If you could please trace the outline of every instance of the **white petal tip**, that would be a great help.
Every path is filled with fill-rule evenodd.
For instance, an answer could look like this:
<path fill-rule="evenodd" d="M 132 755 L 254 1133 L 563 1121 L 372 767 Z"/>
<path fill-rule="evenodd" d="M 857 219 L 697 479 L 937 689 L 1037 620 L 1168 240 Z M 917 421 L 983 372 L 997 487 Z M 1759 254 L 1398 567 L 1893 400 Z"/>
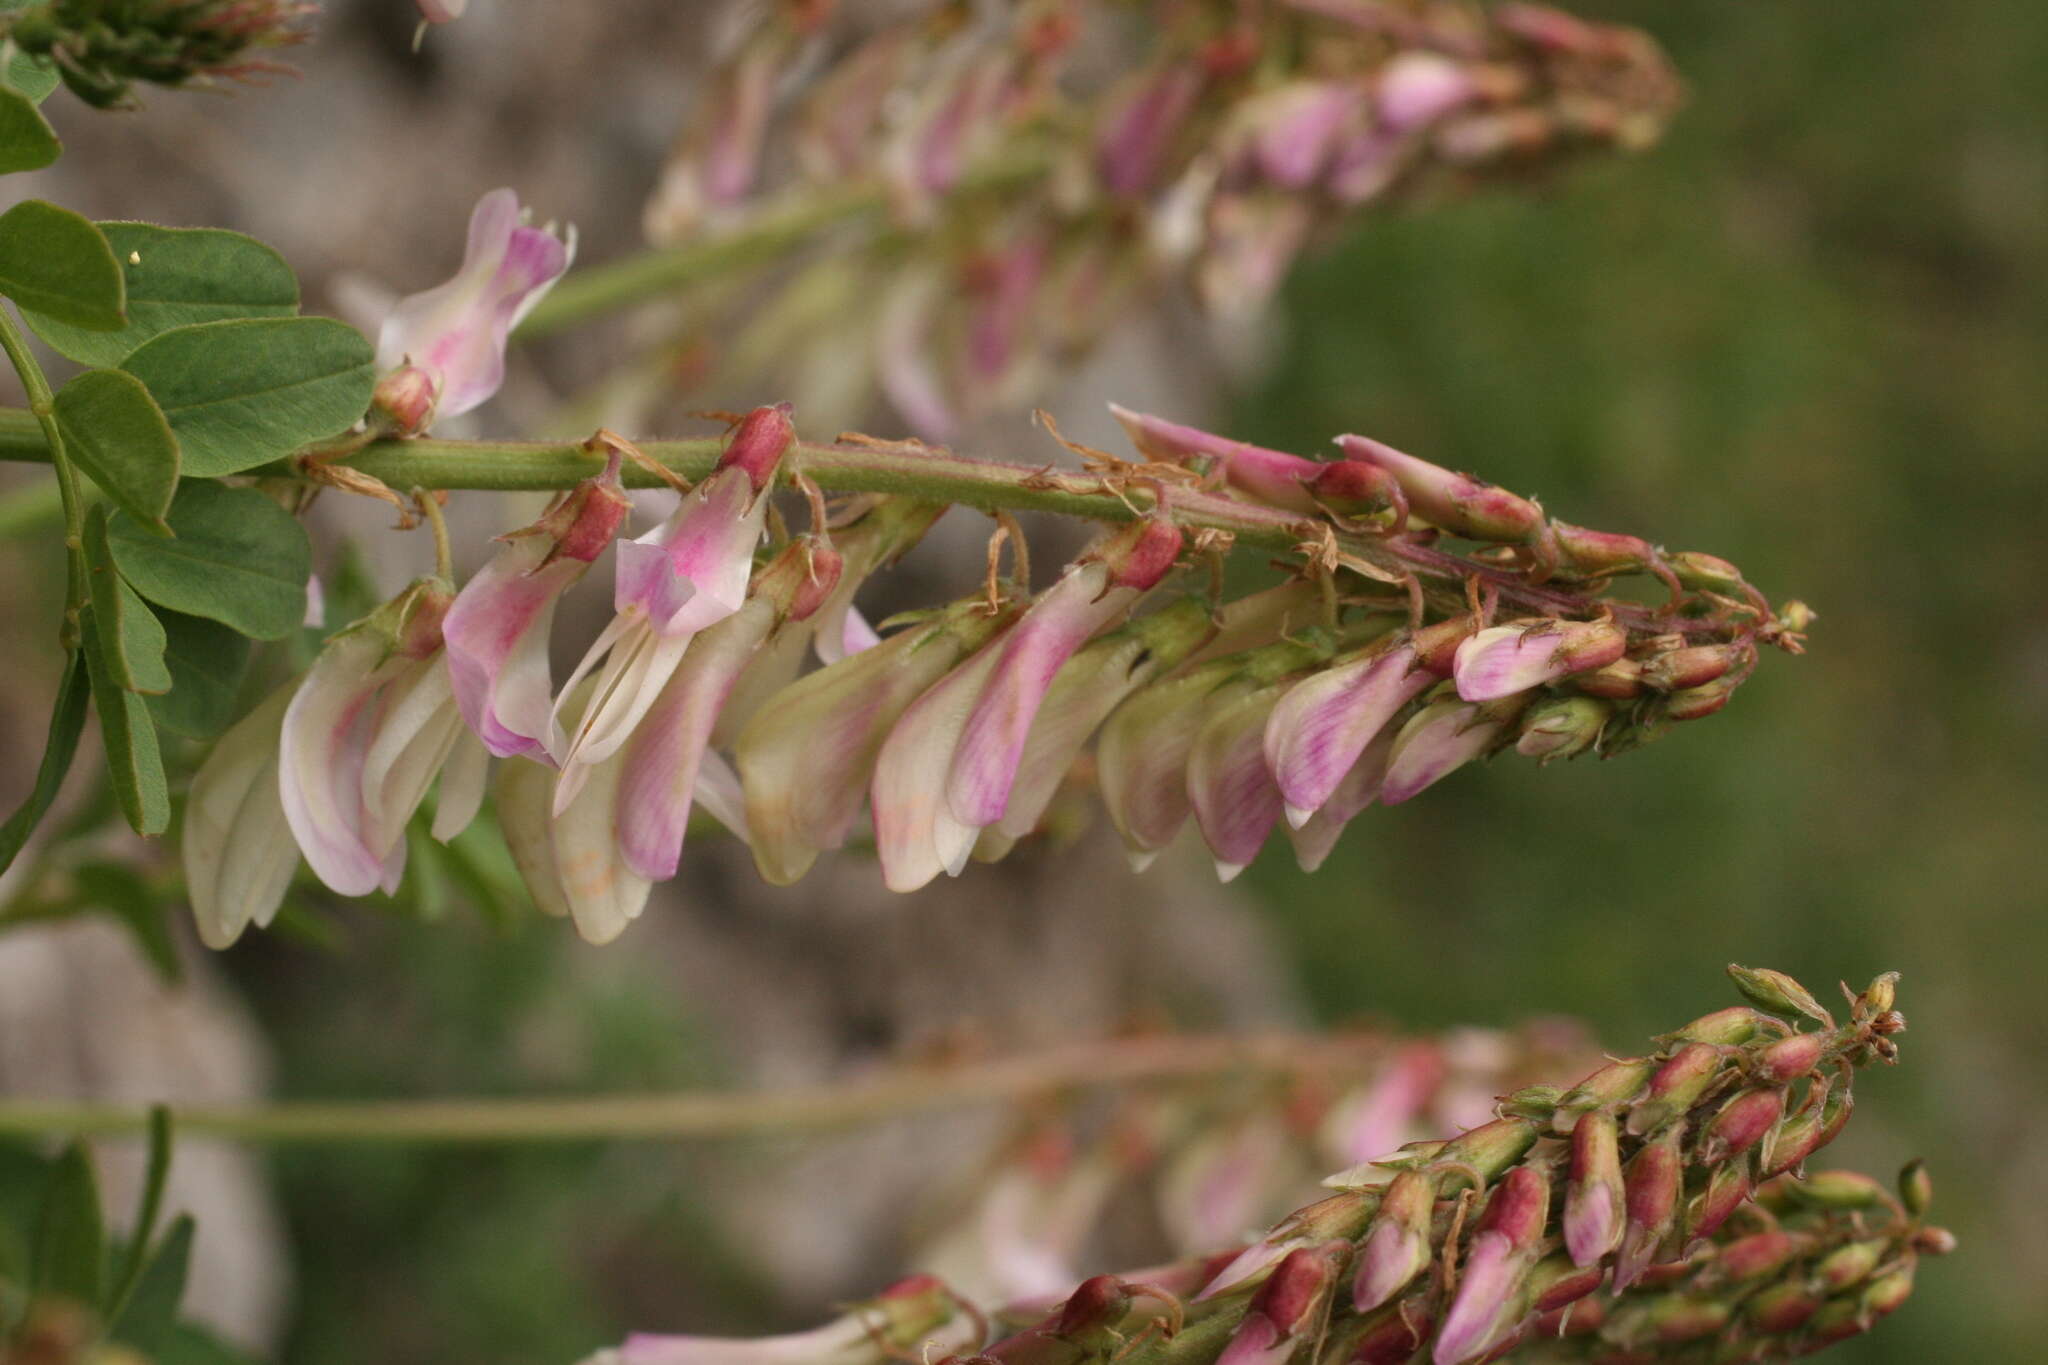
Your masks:
<path fill-rule="evenodd" d="M 1236 864 L 1226 863 L 1219 860 L 1215 863 L 1216 873 L 1220 882 L 1226 884 L 1232 882 L 1245 868 L 1247 864 L 1240 863 Z"/>
<path fill-rule="evenodd" d="M 1304 827 L 1314 814 L 1314 809 L 1287 804 L 1284 808 L 1287 821 L 1291 828 L 1298 830 Z"/>
<path fill-rule="evenodd" d="M 1161 852 L 1156 849 L 1146 850 L 1126 849 L 1127 861 L 1133 873 L 1141 874 L 1149 869 L 1157 860 Z"/>

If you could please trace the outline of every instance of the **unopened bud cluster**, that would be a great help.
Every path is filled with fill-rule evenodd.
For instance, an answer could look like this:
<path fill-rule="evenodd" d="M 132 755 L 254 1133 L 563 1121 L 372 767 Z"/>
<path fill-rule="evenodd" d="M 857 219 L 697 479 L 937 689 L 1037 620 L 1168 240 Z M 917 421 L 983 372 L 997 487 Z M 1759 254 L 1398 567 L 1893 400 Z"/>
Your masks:
<path fill-rule="evenodd" d="M 1951 1235 L 1924 1222 L 1932 1188 L 1917 1162 L 1901 1178 L 1899 1196 L 1855 1172 L 1801 1173 L 1803 1158 L 1833 1137 L 1848 1116 L 1848 1085 L 1858 1063 L 1895 1056 L 1894 976 L 1852 997 L 1848 1021 L 1802 1032 L 1803 1011 L 1743 1006 L 1712 1013 L 1668 1036 L 1656 1054 L 1611 1061 L 1570 1087 L 1529 1087 L 1501 1098 L 1495 1118 L 1450 1139 L 1418 1142 L 1324 1182 L 1335 1189 L 1249 1244 L 1148 1269 L 1096 1276 L 1053 1294 L 1029 1296 L 998 1311 L 988 1344 L 935 1332 L 924 1358 L 1030 1365 L 1464 1365 L 1478 1361 L 1747 1362 L 1807 1354 L 1867 1330 L 1908 1298 L 1919 1256 L 1950 1251 Z M 684 1362 L 880 1365 L 882 1346 L 850 1359 L 807 1352 L 800 1336 L 749 1343 L 645 1337 L 595 1359 L 626 1365 Z M 1745 987 L 1776 974 L 1743 973 Z"/>
<path fill-rule="evenodd" d="M 0 35 L 30 55 L 52 62 L 66 86 L 85 102 L 105 109 L 125 102 L 135 81 L 174 87 L 222 78 L 243 79 L 290 70 L 263 54 L 304 40 L 309 35 L 301 23 L 319 8 L 307 0 L 49 0 L 17 7 L 0 16 Z"/>
<path fill-rule="evenodd" d="M 1228 880 L 1284 827 L 1303 866 L 1315 868 L 1361 809 L 1406 801 L 1466 763 L 1509 748 L 1540 760 L 1626 750 L 1722 705 L 1767 643 L 1797 649 L 1797 632 L 1726 562 L 1553 521 L 1533 501 L 1356 437 L 1342 438 L 1342 460 L 1315 462 L 1119 409 L 1145 464 L 1100 457 L 1092 477 L 1026 473 L 1133 515 L 1132 492 L 1149 491 L 1154 507 L 1098 539 L 1042 590 L 1015 572 L 947 605 L 899 616 L 886 636 L 868 627 L 852 601 L 866 578 L 913 548 L 945 505 L 903 496 L 862 496 L 831 509 L 814 488 L 811 531 L 763 543 L 775 488 L 800 476 L 801 457 L 787 403 L 740 419 L 715 466 L 655 529 L 626 540 L 622 460 L 649 458 L 609 432 L 586 444 L 593 461 L 609 461 L 460 588 L 437 573 L 331 639 L 315 665 L 228 734 L 195 780 L 183 843 L 203 935 L 217 945 L 273 915 L 296 869 L 285 827 L 323 883 L 346 896 L 396 888 L 406 860 L 406 826 L 438 777 L 435 833 L 452 838 L 480 808 L 496 757 L 496 811 L 534 901 L 600 943 L 618 935 L 678 866 L 692 812 L 706 812 L 748 843 L 764 878 L 796 881 L 820 855 L 870 834 L 888 887 L 907 892 L 1071 821 L 1090 783 L 1139 867 L 1192 824 Z M 1174 512 L 1188 501 L 1297 544 L 1295 579 L 1227 604 L 1182 564 L 1228 544 L 1199 523 L 1186 533 Z M 614 616 L 559 687 L 548 668 L 553 615 L 562 594 L 615 546 Z M 1674 595 L 1656 608 L 1603 594 L 1613 577 L 1654 574 Z"/>
<path fill-rule="evenodd" d="M 1044 0 L 979 10 L 930 4 L 851 43 L 816 0 L 759 5 L 756 25 L 735 42 L 647 209 L 648 232 L 659 245 L 716 237 L 858 184 L 880 187 L 890 205 L 885 222 L 840 233 L 765 309 L 753 296 L 735 327 L 708 327 L 693 308 L 690 336 L 732 336 L 732 359 L 785 358 L 798 347 L 829 358 L 839 384 L 852 358 L 871 355 L 880 387 L 921 435 L 944 440 L 965 417 L 1028 400 L 1046 374 L 1169 284 L 1186 283 L 1211 308 L 1236 316 L 1260 306 L 1304 247 L 1346 220 L 1491 177 L 1518 177 L 1594 149 L 1637 149 L 1655 140 L 1677 102 L 1678 83 L 1648 36 L 1525 4 L 1478 10 L 1457 0 L 1142 4 L 1105 0 Z M 769 164 L 792 164 L 797 182 L 763 190 Z M 1102 51 L 1127 51 L 1120 77 L 1103 76 Z M 862 302 L 834 309 L 854 289 Z"/>

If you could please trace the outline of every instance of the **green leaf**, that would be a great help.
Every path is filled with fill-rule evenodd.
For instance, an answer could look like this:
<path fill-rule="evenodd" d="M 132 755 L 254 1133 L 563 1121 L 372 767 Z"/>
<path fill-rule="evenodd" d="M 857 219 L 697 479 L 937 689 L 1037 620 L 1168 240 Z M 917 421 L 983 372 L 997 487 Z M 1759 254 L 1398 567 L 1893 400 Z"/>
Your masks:
<path fill-rule="evenodd" d="M 149 837 L 162 833 L 169 823 L 169 798 L 156 732 L 144 698 L 121 687 L 105 668 L 110 649 L 104 639 L 95 639 L 102 627 L 90 608 L 81 617 L 88 636 L 85 653 L 109 771 L 120 808 L 136 832 Z"/>
<path fill-rule="evenodd" d="M 80 865 L 73 874 L 82 906 L 104 910 L 127 927 L 141 949 L 165 983 L 175 985 L 182 980 L 182 967 L 167 921 L 168 908 L 164 897 L 133 867 L 125 863 L 97 862 Z"/>
<path fill-rule="evenodd" d="M 145 223 L 115 221 L 98 223 L 125 275 L 128 324 L 116 332 L 93 332 L 30 312 L 26 322 L 48 345 L 69 358 L 88 365 L 118 366 L 133 350 L 158 335 L 178 327 L 227 320 L 292 316 L 299 307 L 299 289 L 292 271 L 279 254 L 257 240 L 235 232 L 210 228 L 168 228 Z"/>
<path fill-rule="evenodd" d="M 109 537 L 113 557 L 123 576 L 147 599 L 166 608 L 215 620 L 257 639 L 279 639 L 300 627 L 305 615 L 305 587 L 312 556 L 303 526 L 260 491 L 188 479 L 178 490 L 167 517 L 176 537 L 168 540 L 149 533 L 123 514 L 110 518 Z"/>
<path fill-rule="evenodd" d="M 238 718 L 238 704 L 254 643 L 232 628 L 204 618 L 168 611 L 159 613 L 167 638 L 165 655 L 172 682 L 168 693 L 147 699 L 158 727 L 189 739 L 211 739 Z"/>
<path fill-rule="evenodd" d="M 109 548 L 106 505 L 94 504 L 86 519 L 85 546 L 89 591 L 99 629 L 95 636 L 105 655 L 101 661 L 109 677 L 125 691 L 161 694 L 169 691 L 173 682 L 165 662 L 166 634 L 150 608 L 120 576 Z"/>
<path fill-rule="evenodd" d="M 50 125 L 36 106 L 36 98 L 28 93 L 9 85 L 0 87 L 0 174 L 40 169 L 53 163 L 60 155 L 61 145 Z"/>
<path fill-rule="evenodd" d="M 188 1213 L 176 1218 L 143 1267 L 126 1304 L 111 1325 L 110 1335 L 153 1361 L 162 1361 L 169 1338 L 177 1326 L 178 1306 L 183 1299 L 195 1229 L 194 1221 Z"/>
<path fill-rule="evenodd" d="M 150 1260 L 152 1242 L 172 1157 L 172 1131 L 170 1110 L 159 1102 L 150 1108 L 148 1136 L 148 1157 L 144 1184 L 126 1244 L 116 1261 L 119 1268 L 114 1275 L 105 1316 L 116 1322 L 122 1317 Z"/>
<path fill-rule="evenodd" d="M 7 60 L 4 70 L 0 70 L 0 82 L 25 95 L 34 103 L 40 104 L 59 84 L 59 77 L 53 64 L 46 59 L 17 49 Z"/>
<path fill-rule="evenodd" d="M 54 800 L 71 765 L 83 727 L 90 691 L 83 653 L 75 650 L 68 658 L 48 728 L 45 748 L 31 793 L 0 828 L 0 873 L 7 871 Z"/>
<path fill-rule="evenodd" d="M 31 1294 L 64 1297 L 96 1310 L 103 1292 L 106 1256 L 105 1232 L 96 1176 L 89 1151 L 75 1140 L 62 1153 L 45 1191 L 30 1277 Z"/>
<path fill-rule="evenodd" d="M 89 329 L 111 330 L 124 325 L 124 285 L 121 271 L 101 230 L 79 214 L 39 200 L 27 200 L 0 215 L 0 292 L 22 306 Z"/>
<path fill-rule="evenodd" d="M 180 451 L 167 420 L 142 382 L 121 370 L 97 369 L 77 375 L 55 396 L 55 413 L 67 454 L 121 508 L 143 523 L 160 527 L 178 482 Z"/>
<path fill-rule="evenodd" d="M 174 328 L 141 345 L 121 365 L 145 383 L 159 403 L 180 443 L 185 474 L 211 477 L 242 471 L 292 453 L 301 446 L 347 429 L 366 412 L 374 385 L 373 353 L 369 342 L 347 325 L 325 318 L 267 318 L 217 322 Z"/>

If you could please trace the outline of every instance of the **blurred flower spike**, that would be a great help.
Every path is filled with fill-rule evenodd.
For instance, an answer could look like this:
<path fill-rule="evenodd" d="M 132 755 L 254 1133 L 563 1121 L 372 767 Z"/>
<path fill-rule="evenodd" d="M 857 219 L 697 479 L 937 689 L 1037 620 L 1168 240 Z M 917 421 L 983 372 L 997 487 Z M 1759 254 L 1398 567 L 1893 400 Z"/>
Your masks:
<path fill-rule="evenodd" d="M 311 0 L 131 0 L 113 5 L 102 0 L 48 0 L 44 3 L 12 4 L 0 16 L 0 41 L 9 40 L 26 55 L 51 62 L 68 89 L 91 106 L 109 108 L 132 103 L 131 86 L 136 81 L 170 87 L 204 86 L 218 79 L 251 80 L 294 71 L 265 53 L 305 41 L 310 32 L 302 23 L 320 10 Z"/>
<path fill-rule="evenodd" d="M 483 195 L 471 215 L 463 261 L 455 276 L 445 283 L 401 300 L 383 322 L 377 345 L 377 364 L 385 374 L 376 391 L 376 409 L 386 428 L 396 435 L 418 435 L 437 419 L 462 415 L 480 406 L 497 392 L 504 379 L 506 346 L 511 331 L 567 270 L 575 255 L 576 230 L 531 227 L 514 191 L 503 187 Z"/>

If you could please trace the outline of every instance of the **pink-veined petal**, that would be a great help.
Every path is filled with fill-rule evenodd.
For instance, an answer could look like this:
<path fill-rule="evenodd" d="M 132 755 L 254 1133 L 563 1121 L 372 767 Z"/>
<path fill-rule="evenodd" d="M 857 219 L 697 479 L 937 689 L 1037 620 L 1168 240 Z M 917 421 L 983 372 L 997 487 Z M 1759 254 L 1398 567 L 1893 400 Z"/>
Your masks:
<path fill-rule="evenodd" d="M 1416 667 L 1413 649 L 1404 644 L 1389 648 L 1377 648 L 1357 658 L 1323 670 L 1294 685 L 1274 708 L 1265 735 L 1265 756 L 1286 805 L 1298 812 L 1311 812 L 1326 804 L 1371 740 L 1404 705 L 1437 681 L 1434 675 Z"/>
<path fill-rule="evenodd" d="M 383 879 L 384 854 L 369 844 L 362 798 L 362 774 L 382 684 L 405 659 L 388 660 L 389 640 L 375 629 L 357 628 L 330 640 L 287 707 L 280 736 L 279 794 L 292 834 L 318 877 L 340 895 L 364 895 L 376 889 Z"/>
<path fill-rule="evenodd" d="M 1232 880 L 1256 855 L 1282 812 L 1282 797 L 1266 764 L 1263 749 L 1265 725 L 1281 692 L 1278 686 L 1259 687 L 1237 682 L 1213 699 L 1206 718 L 1189 751 L 1187 770 L 1188 791 L 1199 827 L 1215 858 L 1220 879 Z"/>
<path fill-rule="evenodd" d="M 756 597 L 737 613 L 700 634 L 623 749 L 617 831 L 621 854 L 634 873 L 651 880 L 664 880 L 676 874 L 703 754 L 720 710 L 741 670 L 775 622 L 774 604 Z"/>
<path fill-rule="evenodd" d="M 1097 742 L 1098 779 L 1105 806 L 1129 851 L 1138 855 L 1155 853 L 1173 840 L 1192 811 L 1187 785 L 1187 760 L 1195 738 L 1206 719 L 1205 699 L 1238 670 L 1235 663 L 1220 661 L 1140 691 L 1110 715 Z"/>
<path fill-rule="evenodd" d="M 871 784 L 871 799 L 877 846 L 886 885 L 899 893 L 919 889 L 948 868 L 948 859 L 964 859 L 966 852 L 957 848 L 959 821 L 947 814 L 948 847 L 939 848 L 937 825 L 946 803 L 945 784 L 937 776 L 948 771 L 974 708 L 1001 657 L 992 644 L 952 671 L 914 701 L 891 730 L 878 755 Z"/>
<path fill-rule="evenodd" d="M 1378 799 L 1387 806 L 1404 802 L 1464 764 L 1487 752 L 1504 728 L 1504 721 L 1486 718 L 1478 705 L 1443 697 L 1412 717 L 1397 735 Z"/>
<path fill-rule="evenodd" d="M 435 840 L 446 843 L 467 829 L 480 809 L 488 782 L 490 754 L 473 734 L 459 734 L 442 767 L 437 803 L 430 831 Z"/>
<path fill-rule="evenodd" d="M 558 598 L 589 567 L 583 561 L 567 557 L 542 566 L 552 544 L 543 536 L 522 536 L 499 552 L 457 595 L 442 624 L 452 686 L 464 720 L 493 756 L 540 756 L 559 745 L 553 722 L 553 690 L 548 654 L 550 628 Z"/>

